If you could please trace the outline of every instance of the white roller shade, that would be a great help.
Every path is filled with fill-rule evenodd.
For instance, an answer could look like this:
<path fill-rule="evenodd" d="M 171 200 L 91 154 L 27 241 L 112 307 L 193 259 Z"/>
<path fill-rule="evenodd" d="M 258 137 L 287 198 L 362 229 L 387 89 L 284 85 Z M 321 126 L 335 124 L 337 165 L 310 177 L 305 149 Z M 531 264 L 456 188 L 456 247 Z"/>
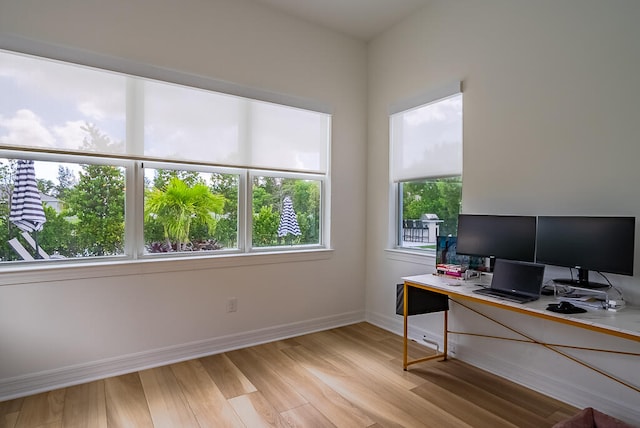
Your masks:
<path fill-rule="evenodd" d="M 442 177 L 462 175 L 462 94 L 458 92 L 445 98 L 433 101 L 414 108 L 393 114 L 390 119 L 391 159 L 391 177 L 394 182 L 411 180 L 430 177 Z"/>
<path fill-rule="evenodd" d="M 328 155 L 330 116 L 326 114 L 292 107 L 252 100 L 250 106 L 250 149 L 247 153 L 251 154 L 250 165 L 257 168 L 287 169 L 307 172 L 326 173 L 328 164 Z"/>
<path fill-rule="evenodd" d="M 319 173 L 327 173 L 330 118 L 328 114 L 213 92 L 156 82 L 145 82 L 144 98 L 145 102 L 145 155 L 164 158 L 197 161 L 241 167 L 290 170 Z"/>
<path fill-rule="evenodd" d="M 268 169 L 323 174 L 328 173 L 331 116 L 327 113 L 172 83 L 153 80 L 13 53 L 0 51 L 0 94 L 7 95 L 0 101 L 0 147 L 23 147 L 82 153 L 130 156 L 151 161 L 182 161 L 241 168 Z"/>

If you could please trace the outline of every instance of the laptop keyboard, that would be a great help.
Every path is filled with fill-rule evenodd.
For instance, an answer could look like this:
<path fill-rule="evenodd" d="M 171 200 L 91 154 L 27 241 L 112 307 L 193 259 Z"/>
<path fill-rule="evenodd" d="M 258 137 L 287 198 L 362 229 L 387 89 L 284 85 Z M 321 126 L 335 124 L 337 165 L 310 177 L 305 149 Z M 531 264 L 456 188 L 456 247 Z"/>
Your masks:
<path fill-rule="evenodd" d="M 519 303 L 523 303 L 531 301 L 536 300 L 536 298 L 528 296 L 523 296 L 499 290 L 488 288 L 474 290 L 472 291 L 479 294 L 488 295 L 500 299 L 514 302 Z"/>

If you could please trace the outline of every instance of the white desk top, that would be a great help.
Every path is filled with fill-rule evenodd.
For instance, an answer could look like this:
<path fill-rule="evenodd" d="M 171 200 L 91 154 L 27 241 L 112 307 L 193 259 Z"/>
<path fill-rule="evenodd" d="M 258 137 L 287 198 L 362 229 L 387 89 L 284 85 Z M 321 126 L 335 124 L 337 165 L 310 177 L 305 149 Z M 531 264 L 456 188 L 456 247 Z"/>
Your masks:
<path fill-rule="evenodd" d="M 463 281 L 431 274 L 402 277 L 404 281 L 455 297 L 472 300 L 539 317 L 613 335 L 640 342 L 640 308 L 628 306 L 616 312 L 607 310 L 591 309 L 584 313 L 576 314 L 565 314 L 546 311 L 547 304 L 560 302 L 553 296 L 543 296 L 538 300 L 523 304 L 498 299 L 472 292 L 480 287 L 476 284 L 488 286 L 490 281 L 488 277 L 477 278 Z"/>

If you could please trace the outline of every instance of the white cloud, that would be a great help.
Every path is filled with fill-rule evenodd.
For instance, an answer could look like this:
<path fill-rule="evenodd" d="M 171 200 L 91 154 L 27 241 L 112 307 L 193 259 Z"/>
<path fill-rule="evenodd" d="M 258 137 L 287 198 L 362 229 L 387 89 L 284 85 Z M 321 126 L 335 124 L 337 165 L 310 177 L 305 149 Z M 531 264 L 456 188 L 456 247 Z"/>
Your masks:
<path fill-rule="evenodd" d="M 0 116 L 0 144 L 16 146 L 46 147 L 62 149 L 77 149 L 81 147 L 86 136 L 87 132 L 82 128 L 87 124 L 82 121 L 68 121 L 62 125 L 53 126 L 49 129 L 45 125 L 40 117 L 30 110 L 23 109 L 16 112 L 13 117 L 7 118 Z"/>
<path fill-rule="evenodd" d="M 85 118 L 91 121 L 120 120 L 124 115 L 126 99 L 125 95 L 126 85 L 124 76 L 108 72 L 97 72 L 93 69 L 69 64 L 64 64 L 49 60 L 37 59 L 21 55 L 5 53 L 0 53 L 0 77 L 6 77 L 11 79 L 17 87 L 26 94 L 37 94 L 39 98 L 48 97 L 60 103 L 67 103 Z"/>
<path fill-rule="evenodd" d="M 99 121 L 104 120 L 106 116 L 105 111 L 100 108 L 96 103 L 89 101 L 85 101 L 78 103 L 77 109 L 85 116 L 92 119 Z"/>
<path fill-rule="evenodd" d="M 29 110 L 23 109 L 17 111 L 13 117 L 7 118 L 0 116 L 0 129 L 4 129 L 7 131 L 5 135 L 0 135 L 0 143 L 4 145 L 45 147 L 55 147 L 55 139 L 48 129 L 43 124 L 41 118 Z"/>
<path fill-rule="evenodd" d="M 56 137 L 57 141 L 56 147 L 68 149 L 77 149 L 81 147 L 85 138 L 87 136 L 87 132 L 82 128 L 86 126 L 86 123 L 82 121 L 69 121 L 61 126 L 53 126 L 53 133 Z"/>

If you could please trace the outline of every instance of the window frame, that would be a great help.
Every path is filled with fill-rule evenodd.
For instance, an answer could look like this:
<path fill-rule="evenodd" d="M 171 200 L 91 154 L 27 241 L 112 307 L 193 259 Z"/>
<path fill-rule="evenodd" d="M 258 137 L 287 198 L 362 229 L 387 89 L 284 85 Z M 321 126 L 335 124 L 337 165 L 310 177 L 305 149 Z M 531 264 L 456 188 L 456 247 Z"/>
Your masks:
<path fill-rule="evenodd" d="M 318 244 L 303 244 L 287 246 L 267 246 L 263 247 L 253 246 L 252 238 L 252 234 L 247 234 L 245 242 L 245 248 L 248 248 L 250 253 L 255 253 L 272 252 L 321 249 L 328 247 L 325 243 L 326 237 L 324 232 L 325 226 L 326 208 L 325 210 L 326 200 L 324 197 L 326 186 L 327 178 L 318 174 L 306 173 L 278 172 L 269 170 L 252 169 L 248 170 L 246 191 L 249 192 L 245 202 L 252 205 L 246 207 L 246 220 L 247 224 L 246 231 L 253 230 L 253 217 L 252 213 L 253 191 L 253 181 L 255 177 L 268 177 L 318 181 L 320 185 L 320 190 L 319 213 L 320 218 L 319 225 L 319 240 Z"/>
<path fill-rule="evenodd" d="M 139 168 L 135 171 L 142 176 L 142 190 L 144 193 L 144 172 L 145 168 L 154 169 L 170 169 L 180 171 L 184 171 L 210 173 L 220 173 L 238 176 L 238 208 L 237 216 L 238 220 L 237 229 L 237 248 L 226 248 L 199 253 L 199 252 L 154 253 L 145 253 L 144 244 L 144 194 L 142 199 L 136 197 L 133 201 L 137 202 L 142 201 L 142 206 L 137 212 L 141 212 L 141 216 L 136 216 L 136 222 L 141 221 L 141 225 L 138 229 L 142 234 L 140 238 L 135 240 L 134 243 L 138 244 L 135 249 L 136 259 L 155 259 L 179 257 L 203 257 L 207 256 L 240 254 L 246 252 L 240 235 L 246 233 L 240 226 L 244 222 L 246 203 L 243 197 L 246 193 L 246 182 L 247 170 L 239 168 L 225 167 L 216 167 L 208 165 L 203 165 L 199 167 L 193 164 L 184 165 L 176 162 L 138 162 Z"/>
<path fill-rule="evenodd" d="M 398 200 L 396 207 L 396 215 L 397 223 L 396 227 L 397 233 L 395 244 L 395 248 L 405 250 L 425 252 L 431 254 L 435 254 L 435 250 L 427 249 L 420 249 L 402 245 L 404 241 L 404 215 L 403 211 L 404 207 L 404 184 L 424 182 L 425 183 L 438 183 L 439 180 L 448 179 L 459 179 L 460 185 L 462 187 L 462 175 L 456 175 L 454 176 L 444 176 L 419 178 L 410 180 L 402 181 L 395 183 Z M 461 211 L 462 194 L 460 197 L 460 205 L 458 208 L 458 215 Z M 431 242 L 427 241 L 428 244 L 432 243 L 435 247 L 437 243 L 437 239 L 435 242 Z M 441 229 L 439 225 L 437 229 Z"/>
<path fill-rule="evenodd" d="M 124 255 L 55 260 L 17 261 L 13 263 L 2 263 L 0 270 L 4 272 L 32 269 L 36 264 L 44 270 L 63 266 L 77 268 L 88 264 L 93 265 L 176 260 L 181 259 L 201 259 L 222 258 L 227 259 L 222 265 L 236 265 L 228 262 L 228 256 L 244 256 L 236 263 L 247 264 L 245 255 L 260 254 L 263 261 L 269 253 L 304 252 L 303 259 L 308 259 L 310 252 L 330 252 L 329 186 L 331 171 L 330 159 L 331 145 L 331 109 L 316 101 L 267 92 L 209 78 L 133 62 L 45 44 L 0 36 L 0 49 L 12 53 L 94 68 L 102 71 L 119 73 L 131 78 L 133 82 L 141 78 L 176 84 L 191 88 L 200 89 L 322 113 L 328 115 L 326 173 L 304 173 L 287 170 L 254 170 L 248 167 L 230 167 L 222 165 L 179 160 L 161 159 L 135 154 L 80 153 L 68 150 L 0 145 L 0 156 L 17 159 L 26 157 L 41 161 L 99 164 L 125 166 L 125 216 Z M 144 254 L 144 165 L 171 165 L 180 170 L 203 170 L 238 174 L 238 248 L 234 249 L 199 253 Z M 282 177 L 319 180 L 321 184 L 319 217 L 320 227 L 319 244 L 288 247 L 264 247 L 257 249 L 251 247 L 251 177 L 254 171 L 258 171 L 263 175 L 267 173 Z M 139 136 L 141 131 L 138 125 L 133 126 L 127 123 L 127 133 L 132 132 L 133 138 L 127 137 L 127 144 L 140 144 Z"/>
<path fill-rule="evenodd" d="M 414 175 L 409 178 L 395 179 L 396 175 L 394 160 L 394 139 L 393 116 L 400 113 L 406 113 L 424 106 L 431 105 L 463 93 L 461 81 L 455 81 L 399 101 L 389 107 L 389 218 L 387 251 L 391 254 L 396 253 L 400 257 L 390 256 L 403 261 L 420 261 L 424 256 L 435 257 L 436 250 L 402 246 L 403 239 L 403 203 L 402 184 L 411 182 L 433 180 L 447 178 L 460 177 L 461 187 L 463 184 L 463 178 L 462 163 L 460 174 L 447 175 L 435 174 L 430 174 L 426 170 L 424 175 Z M 461 140 L 461 152 L 464 146 L 463 140 Z M 410 255 L 409 260 L 401 254 Z M 459 204 L 462 206 L 462 191 Z M 460 124 L 463 128 L 464 122 Z M 413 260 L 414 256 L 419 258 Z"/>

